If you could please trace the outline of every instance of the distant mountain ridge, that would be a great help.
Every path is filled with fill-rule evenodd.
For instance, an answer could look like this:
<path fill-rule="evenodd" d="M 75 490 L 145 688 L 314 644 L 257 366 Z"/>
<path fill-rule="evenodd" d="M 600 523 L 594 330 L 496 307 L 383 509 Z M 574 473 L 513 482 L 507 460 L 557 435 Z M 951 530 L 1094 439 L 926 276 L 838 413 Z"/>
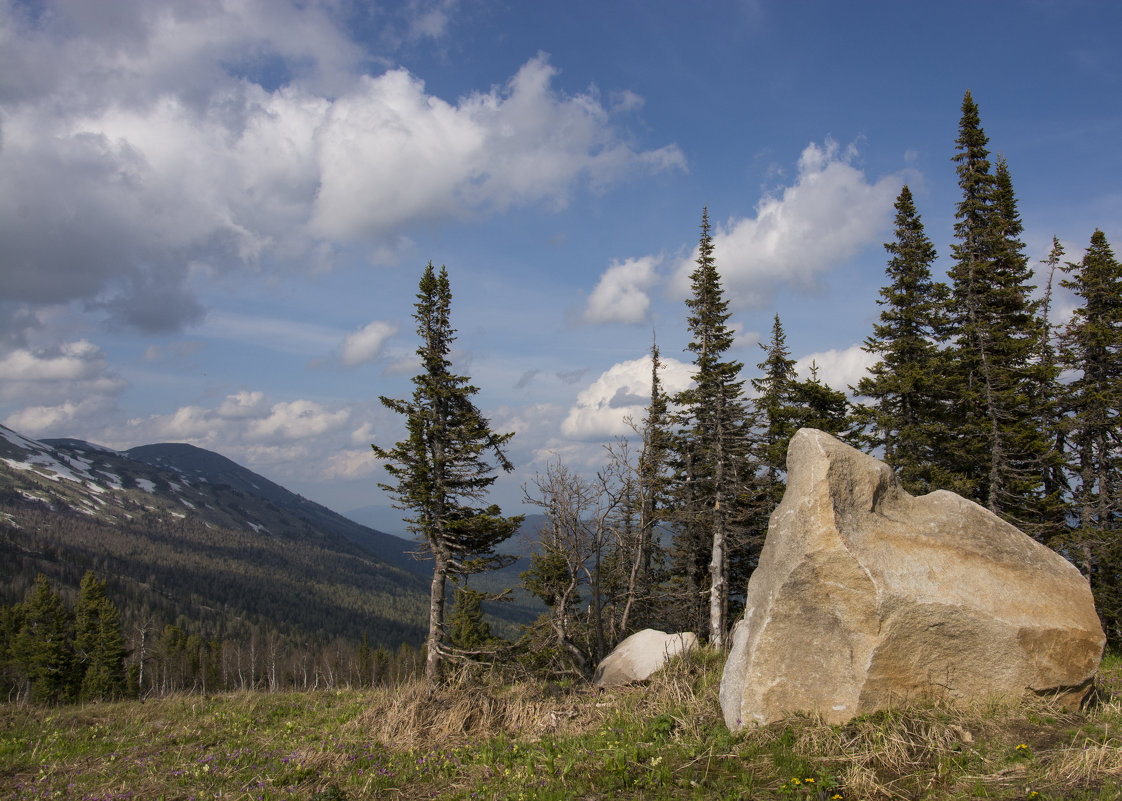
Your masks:
<path fill-rule="evenodd" d="M 417 562 L 407 554 L 416 547 L 414 542 L 359 523 L 294 493 L 221 455 L 189 444 L 166 443 L 133 447 L 123 453 L 130 458 L 163 470 L 175 471 L 186 480 L 228 485 L 233 491 L 256 496 L 316 527 L 336 533 L 366 548 L 379 557 L 392 564 L 412 570 L 417 570 Z M 42 440 L 45 444 L 67 443 L 73 440 Z"/>
<path fill-rule="evenodd" d="M 404 555 L 414 544 L 404 539 L 364 526 L 296 494 L 219 454 L 189 444 L 169 443 L 139 446 L 122 452 L 74 438 L 31 440 L 6 428 L 0 432 L 0 458 L 4 458 L 4 445 L 13 446 L 13 434 L 22 449 L 36 455 L 29 463 L 42 468 L 76 476 L 97 496 L 119 489 L 142 489 L 155 494 L 171 494 L 192 512 L 214 524 L 282 535 L 291 530 L 306 530 L 307 526 L 355 542 L 390 564 L 415 569 L 415 562 Z M 265 505 L 238 502 L 245 495 L 265 500 Z M 211 495 L 221 496 L 225 503 L 214 503 Z"/>

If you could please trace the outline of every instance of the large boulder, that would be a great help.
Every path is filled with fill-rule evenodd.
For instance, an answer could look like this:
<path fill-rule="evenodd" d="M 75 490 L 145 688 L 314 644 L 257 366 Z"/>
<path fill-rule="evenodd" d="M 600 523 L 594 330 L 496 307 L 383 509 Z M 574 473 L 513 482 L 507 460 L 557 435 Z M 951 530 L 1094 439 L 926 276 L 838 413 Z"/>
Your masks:
<path fill-rule="evenodd" d="M 631 635 L 619 643 L 599 664 L 593 678 L 594 685 L 598 687 L 611 687 L 644 680 L 663 666 L 674 656 L 697 646 L 697 636 L 691 632 L 670 634 L 652 629 L 645 629 Z"/>
<path fill-rule="evenodd" d="M 748 584 L 745 615 L 735 628 L 720 690 L 721 709 L 729 729 L 774 721 L 794 712 L 815 712 L 834 724 L 887 706 L 948 696 L 967 699 L 1012 698 L 1030 692 L 1055 694 L 1070 707 L 1082 701 L 1099 666 L 1105 639 L 1087 582 L 1072 564 L 975 503 L 943 490 L 915 498 L 899 488 L 889 467 L 818 430 L 802 429 L 792 438 L 787 456 L 788 484 L 783 500 L 772 515 L 759 563 Z"/>

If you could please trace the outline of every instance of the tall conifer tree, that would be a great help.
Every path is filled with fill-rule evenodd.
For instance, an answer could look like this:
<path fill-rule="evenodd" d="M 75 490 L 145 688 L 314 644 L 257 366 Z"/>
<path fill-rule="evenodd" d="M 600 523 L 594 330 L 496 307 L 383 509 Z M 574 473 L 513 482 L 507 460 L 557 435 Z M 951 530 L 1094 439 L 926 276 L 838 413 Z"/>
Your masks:
<path fill-rule="evenodd" d="M 939 460 L 955 482 L 951 487 L 1022 527 L 1031 528 L 1040 518 L 1043 493 L 1037 409 L 1032 405 L 1037 384 L 1032 357 L 1039 341 L 1039 321 L 1031 294 L 1030 273 L 1020 240 L 1021 226 L 1007 166 L 1000 160 L 996 176 L 991 172 L 986 137 L 981 127 L 977 106 L 967 91 L 963 103 L 955 160 L 962 194 L 956 215 L 950 312 L 953 341 L 946 370 L 959 437 L 945 439 Z"/>
<path fill-rule="evenodd" d="M 1069 264 L 1070 277 L 1062 283 L 1082 301 L 1059 338 L 1062 363 L 1076 375 L 1067 388 L 1066 400 L 1068 437 L 1072 451 L 1071 471 L 1075 479 L 1073 511 L 1078 524 L 1075 557 L 1090 580 L 1107 634 L 1114 646 L 1122 641 L 1122 457 L 1122 281 L 1122 269 L 1102 231 L 1096 230 L 1080 264 Z"/>
<path fill-rule="evenodd" d="M 940 398 L 939 342 L 945 338 L 944 306 L 947 287 L 932 280 L 931 271 L 937 252 L 927 236 L 909 187 L 905 184 L 896 200 L 895 239 L 884 246 L 890 257 L 885 271 L 890 282 L 882 288 L 877 302 L 881 307 L 880 319 L 862 348 L 879 359 L 855 388 L 858 394 L 873 401 L 858 414 L 867 427 L 867 445 L 883 447 L 885 461 L 894 468 L 904 487 L 911 492 L 927 492 L 943 483 L 933 477 L 935 443 L 947 437 L 942 424 L 944 405 Z"/>
<path fill-rule="evenodd" d="M 75 688 L 73 641 L 73 621 L 69 611 L 43 574 L 39 573 L 21 608 L 21 626 L 12 643 L 12 656 L 29 684 L 29 696 L 32 701 L 51 702 L 72 700 Z"/>
<path fill-rule="evenodd" d="M 372 446 L 379 458 L 387 460 L 385 467 L 395 483 L 379 485 L 395 497 L 399 507 L 411 513 L 410 530 L 422 537 L 433 562 L 425 677 L 430 684 L 441 680 L 443 659 L 447 656 L 445 622 L 446 587 L 449 576 L 474 573 L 504 563 L 493 548 L 515 533 L 523 517 L 502 517 L 500 507 L 479 505 L 497 476 L 485 456 L 489 452 L 505 472 L 514 469 L 504 450 L 513 433 L 495 434 L 471 398 L 479 390 L 469 383 L 470 378 L 453 373 L 449 355 L 455 332 L 450 321 L 451 291 L 445 267 L 437 274 L 430 261 L 420 280 L 414 316 L 421 341 L 418 351 L 423 370 L 413 379 L 415 387 L 411 402 L 380 397 L 386 407 L 405 416 L 408 437 L 390 449 Z"/>
<path fill-rule="evenodd" d="M 990 285 L 989 278 L 994 246 L 992 239 L 994 182 L 989 159 L 988 139 L 982 130 L 979 113 L 971 94 L 967 92 L 963 101 L 954 161 L 962 197 L 956 210 L 955 235 L 957 241 L 951 246 L 955 262 L 950 271 L 953 289 L 948 315 L 955 340 L 948 354 L 947 364 L 942 372 L 949 390 L 949 401 L 959 426 L 959 437 L 941 440 L 935 463 L 950 479 L 948 487 L 979 502 L 985 502 L 985 482 L 991 455 L 985 443 L 992 437 L 992 421 L 988 420 L 983 375 L 990 363 L 988 321 L 983 302 Z"/>
<path fill-rule="evenodd" d="M 82 579 L 75 609 L 75 652 L 80 683 L 80 697 L 84 700 L 117 698 L 123 694 L 125 681 L 124 660 L 126 653 L 124 639 L 121 633 L 119 612 L 106 593 L 106 584 L 88 570 Z"/>
<path fill-rule="evenodd" d="M 660 374 L 662 363 L 657 343 L 652 341 L 651 356 L 652 362 L 650 399 L 641 428 L 642 445 L 638 460 L 638 484 L 639 502 L 637 574 L 635 583 L 640 606 L 637 616 L 641 622 L 649 618 L 653 601 L 653 589 L 661 578 L 659 571 L 663 567 L 664 553 L 657 535 L 667 503 L 668 481 L 667 470 L 671 437 L 667 394 L 663 388 Z"/>
<path fill-rule="evenodd" d="M 756 366 L 764 375 L 751 381 L 756 394 L 754 401 L 756 421 L 759 429 L 755 443 L 756 455 L 761 467 L 761 489 L 766 505 L 772 509 L 779 503 L 784 492 L 787 448 L 790 439 L 796 431 L 795 388 L 797 381 L 794 361 L 786 344 L 786 336 L 779 315 L 775 314 L 770 338 L 767 344 L 760 343 L 766 358 Z"/>
<path fill-rule="evenodd" d="M 747 410 L 742 395 L 741 362 L 726 358 L 734 336 L 728 322 L 730 314 L 716 263 L 707 207 L 703 212 L 696 268 L 691 275 L 691 295 L 687 300 L 687 326 L 692 338 L 687 347 L 694 355 L 694 385 L 675 396 L 683 427 L 678 438 L 679 488 L 676 548 L 680 567 L 688 571 L 687 587 L 701 596 L 703 587 L 707 603 L 698 616 L 706 621 L 710 644 L 722 648 L 728 628 L 729 600 L 729 551 L 739 520 L 738 499 L 742 494 L 747 456 Z M 704 583 L 699 570 L 707 562 L 708 581 Z"/>
<path fill-rule="evenodd" d="M 996 235 L 999 244 L 996 265 L 997 317 L 1004 323 L 995 342 L 1006 387 L 1005 418 L 1008 463 L 996 505 L 1004 515 L 1039 540 L 1046 541 L 1054 532 L 1054 525 L 1063 519 L 1062 500 L 1058 493 L 1045 492 L 1045 478 L 1060 464 L 1060 454 L 1054 450 L 1054 431 L 1041 426 L 1058 385 L 1055 366 L 1040 360 L 1040 343 L 1046 336 L 1040 301 L 1034 298 L 1033 272 L 1020 238 L 1023 229 L 1007 160 L 999 155 L 995 168 L 994 196 Z"/>

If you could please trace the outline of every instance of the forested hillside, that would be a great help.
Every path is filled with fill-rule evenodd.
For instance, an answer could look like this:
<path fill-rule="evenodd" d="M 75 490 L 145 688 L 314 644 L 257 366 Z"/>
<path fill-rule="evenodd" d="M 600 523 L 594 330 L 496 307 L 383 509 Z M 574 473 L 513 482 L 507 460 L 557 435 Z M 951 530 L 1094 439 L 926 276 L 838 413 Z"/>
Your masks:
<path fill-rule="evenodd" d="M 336 533 L 362 546 L 386 562 L 412 570 L 416 570 L 416 560 L 408 554 L 415 549 L 415 543 L 394 534 L 387 534 L 371 526 L 357 524 L 352 520 L 294 493 L 216 453 L 182 443 L 165 443 L 134 447 L 125 452 L 128 458 L 180 475 L 189 482 L 201 482 L 228 487 L 235 496 L 239 493 L 263 500 L 269 512 L 275 507 L 316 530 Z M 45 440 L 45 444 L 63 447 L 67 440 Z"/>

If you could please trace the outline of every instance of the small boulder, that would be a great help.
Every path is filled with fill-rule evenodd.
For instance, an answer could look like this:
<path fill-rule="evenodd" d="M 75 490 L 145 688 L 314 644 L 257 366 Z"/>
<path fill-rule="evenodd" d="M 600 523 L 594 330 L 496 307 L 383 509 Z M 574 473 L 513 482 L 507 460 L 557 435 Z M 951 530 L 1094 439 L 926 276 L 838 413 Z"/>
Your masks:
<path fill-rule="evenodd" d="M 691 632 L 675 634 L 670 634 L 652 629 L 644 629 L 626 638 L 599 663 L 594 675 L 593 684 L 598 687 L 611 687 L 644 680 L 666 664 L 675 655 L 688 651 L 697 645 L 696 635 Z"/>
<path fill-rule="evenodd" d="M 1083 700 L 1098 668 L 1105 641 L 1088 583 L 1073 565 L 979 505 L 943 490 L 915 498 L 898 487 L 890 467 L 818 430 L 802 429 L 791 440 L 788 453 L 788 485 L 782 501 L 772 515 L 758 565 L 748 584 L 744 618 L 736 625 L 720 688 L 721 709 L 729 729 L 777 720 L 796 712 L 820 713 L 831 724 L 893 705 L 943 696 L 969 699 L 1014 698 L 1029 692 L 1055 694 L 1070 707 Z"/>

